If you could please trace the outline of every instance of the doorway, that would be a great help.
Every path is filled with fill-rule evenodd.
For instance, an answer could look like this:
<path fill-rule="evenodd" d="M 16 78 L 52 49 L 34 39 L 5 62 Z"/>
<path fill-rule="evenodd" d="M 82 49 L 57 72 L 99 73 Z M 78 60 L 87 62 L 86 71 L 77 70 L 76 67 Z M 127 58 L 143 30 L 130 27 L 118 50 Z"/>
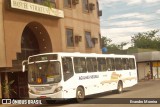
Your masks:
<path fill-rule="evenodd" d="M 42 53 L 47 53 L 52 52 L 52 44 L 50 38 L 50 37 L 47 31 L 43 25 L 37 22 L 32 22 L 28 24 L 27 24 L 24 29 L 22 34 L 21 41 L 21 53 L 18 53 L 17 55 L 17 59 L 13 62 L 17 62 L 21 64 L 23 60 L 27 60 L 29 56 Z M 12 88 L 16 91 L 16 94 L 14 93 L 11 94 L 11 97 L 14 98 L 27 98 L 28 96 L 28 71 L 22 72 L 21 68 L 14 72 L 8 73 L 8 81 L 10 81 L 14 80 L 14 82 L 11 87 Z"/>

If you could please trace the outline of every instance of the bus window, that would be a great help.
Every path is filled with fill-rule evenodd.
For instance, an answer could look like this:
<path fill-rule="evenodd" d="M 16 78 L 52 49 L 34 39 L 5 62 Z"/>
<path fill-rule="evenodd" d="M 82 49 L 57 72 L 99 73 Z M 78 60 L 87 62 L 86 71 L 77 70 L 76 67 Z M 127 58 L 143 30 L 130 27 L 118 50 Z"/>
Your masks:
<path fill-rule="evenodd" d="M 127 70 L 129 69 L 128 58 L 122 58 L 122 69 Z"/>
<path fill-rule="evenodd" d="M 63 73 L 64 81 L 68 80 L 70 78 L 73 76 L 73 70 L 72 59 L 69 57 L 63 57 L 62 60 Z"/>
<path fill-rule="evenodd" d="M 96 58 L 87 58 L 86 60 L 88 72 L 97 72 L 97 62 Z"/>
<path fill-rule="evenodd" d="M 115 62 L 116 70 L 122 70 L 122 63 L 121 58 L 115 58 Z"/>
<path fill-rule="evenodd" d="M 98 64 L 98 71 L 107 71 L 106 63 L 105 58 L 97 58 Z"/>
<path fill-rule="evenodd" d="M 129 61 L 129 68 L 131 69 L 135 69 L 135 60 L 132 58 L 130 58 Z"/>
<path fill-rule="evenodd" d="M 106 60 L 107 66 L 107 70 L 110 71 L 114 71 L 115 69 L 115 63 L 113 58 L 107 58 Z"/>
<path fill-rule="evenodd" d="M 74 60 L 74 65 L 75 73 L 83 73 L 87 72 L 86 67 L 86 63 L 85 58 L 83 58 L 75 57 Z"/>

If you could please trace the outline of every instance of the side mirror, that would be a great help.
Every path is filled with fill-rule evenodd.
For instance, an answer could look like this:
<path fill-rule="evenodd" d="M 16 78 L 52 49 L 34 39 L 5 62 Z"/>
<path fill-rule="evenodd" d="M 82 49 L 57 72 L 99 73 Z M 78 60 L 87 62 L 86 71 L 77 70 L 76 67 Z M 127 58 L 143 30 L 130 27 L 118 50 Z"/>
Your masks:
<path fill-rule="evenodd" d="M 27 60 L 23 60 L 25 61 L 22 61 L 22 72 L 25 72 L 26 68 Z"/>

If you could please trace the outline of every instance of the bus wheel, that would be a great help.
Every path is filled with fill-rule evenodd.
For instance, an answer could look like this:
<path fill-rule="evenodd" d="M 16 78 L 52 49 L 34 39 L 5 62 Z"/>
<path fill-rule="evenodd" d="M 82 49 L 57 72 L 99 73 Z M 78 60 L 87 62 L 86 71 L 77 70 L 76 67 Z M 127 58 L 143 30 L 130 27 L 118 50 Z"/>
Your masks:
<path fill-rule="evenodd" d="M 78 87 L 76 91 L 76 102 L 78 102 L 78 103 L 83 101 L 85 96 L 85 93 L 83 88 L 82 87 Z"/>
<path fill-rule="evenodd" d="M 122 81 L 119 81 L 118 83 L 117 90 L 118 95 L 119 94 L 123 92 L 123 85 Z"/>

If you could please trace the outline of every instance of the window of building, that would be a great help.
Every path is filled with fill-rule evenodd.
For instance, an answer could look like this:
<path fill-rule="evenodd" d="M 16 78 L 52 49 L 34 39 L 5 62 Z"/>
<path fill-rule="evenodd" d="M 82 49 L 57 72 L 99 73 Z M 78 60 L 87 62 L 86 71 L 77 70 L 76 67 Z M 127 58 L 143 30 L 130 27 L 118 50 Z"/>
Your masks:
<path fill-rule="evenodd" d="M 106 62 L 105 58 L 97 58 L 98 64 L 98 71 L 107 71 Z"/>
<path fill-rule="evenodd" d="M 75 57 L 74 60 L 74 65 L 75 73 L 83 73 L 87 72 L 86 67 L 86 62 L 85 58 L 83 58 Z"/>
<path fill-rule="evenodd" d="M 82 0 L 82 5 L 84 13 L 85 12 L 89 12 L 89 4 L 88 0 Z"/>
<path fill-rule="evenodd" d="M 67 46 L 72 47 L 74 46 L 73 33 L 73 29 L 71 29 L 67 28 L 66 31 L 67 42 Z"/>
<path fill-rule="evenodd" d="M 94 47 L 91 37 L 91 33 L 89 32 L 85 32 L 86 42 L 86 47 L 89 48 L 93 48 Z"/>
<path fill-rule="evenodd" d="M 70 0 L 64 0 L 64 7 L 66 7 L 71 8 L 71 5 L 72 1 Z"/>
<path fill-rule="evenodd" d="M 115 58 L 115 62 L 116 70 L 122 70 L 122 63 L 121 58 Z"/>
<path fill-rule="evenodd" d="M 130 58 L 129 61 L 129 68 L 131 69 L 135 69 L 135 60 L 132 58 Z"/>
<path fill-rule="evenodd" d="M 97 72 L 97 62 L 96 58 L 86 58 L 87 68 L 88 72 Z"/>
<path fill-rule="evenodd" d="M 107 70 L 110 71 L 114 71 L 115 69 L 115 62 L 113 58 L 107 58 L 106 60 L 107 66 Z"/>
<path fill-rule="evenodd" d="M 64 81 L 65 81 L 72 77 L 74 73 L 73 74 L 73 70 L 72 59 L 69 57 L 63 57 L 62 60 L 63 73 Z"/>

